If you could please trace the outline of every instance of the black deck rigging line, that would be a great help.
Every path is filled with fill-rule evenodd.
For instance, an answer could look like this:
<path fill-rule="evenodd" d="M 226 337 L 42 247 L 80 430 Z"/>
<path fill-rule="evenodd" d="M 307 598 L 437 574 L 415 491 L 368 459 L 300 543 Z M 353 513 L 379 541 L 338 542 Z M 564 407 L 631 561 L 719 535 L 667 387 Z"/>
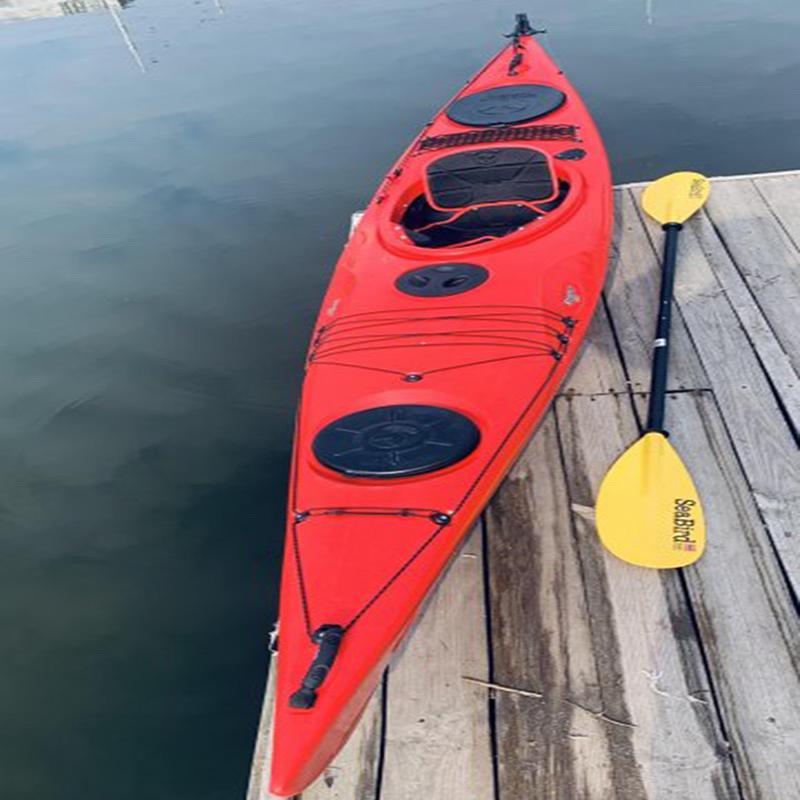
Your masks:
<path fill-rule="evenodd" d="M 506 315 L 511 314 L 541 314 L 556 320 L 563 320 L 564 316 L 543 307 L 511 304 L 475 304 L 458 306 L 428 306 L 423 313 L 420 308 L 412 309 L 394 309 L 365 312 L 359 312 L 343 315 L 329 323 L 320 326 L 318 333 L 324 332 L 343 325 L 360 323 L 377 324 L 381 321 L 363 319 L 367 317 L 375 317 L 379 315 L 393 315 L 407 313 L 413 316 L 396 318 L 390 316 L 386 318 L 387 322 L 401 322 L 420 318 L 433 320 L 448 319 L 478 318 L 487 316 L 487 308 L 490 316 L 494 314 Z M 438 311 L 448 312 L 440 316 L 428 317 L 424 314 Z M 460 313 L 453 313 L 457 311 L 469 311 L 476 310 L 476 315 Z"/>
<path fill-rule="evenodd" d="M 307 590 L 302 566 L 302 562 L 299 539 L 297 529 L 299 522 L 293 521 L 291 526 L 292 534 L 292 543 L 295 566 L 297 571 L 298 583 L 300 590 L 301 602 L 305 626 L 307 634 L 310 638 L 313 638 L 313 630 L 311 622 Z"/>
<path fill-rule="evenodd" d="M 546 351 L 516 354 L 509 356 L 504 356 L 439 367 L 419 372 L 411 372 L 400 370 L 393 370 L 366 365 L 331 361 L 313 361 L 314 366 L 335 366 L 352 368 L 398 375 L 405 380 L 409 380 L 413 378 L 414 382 L 421 380 L 428 375 L 469 367 L 517 359 L 536 357 L 561 356 L 557 351 L 550 349 Z"/>
<path fill-rule="evenodd" d="M 332 355 L 336 356 L 345 354 L 384 351 L 388 350 L 395 351 L 402 349 L 412 349 L 451 348 L 455 346 L 464 347 L 487 347 L 524 348 L 531 349 L 538 347 L 549 349 L 547 344 L 533 340 L 520 340 L 520 344 L 498 341 L 496 336 L 494 340 L 464 341 L 452 342 L 448 341 L 440 342 L 420 342 L 382 344 L 344 345 L 337 347 L 331 347 L 318 353 L 312 358 L 310 363 L 315 363 L 317 359 Z"/>
<path fill-rule="evenodd" d="M 322 365 L 345 367 L 397 375 L 408 381 L 411 374 L 417 381 L 430 374 L 522 357 L 555 355 L 559 357 L 555 342 L 566 344 L 570 328 L 567 317 L 549 316 L 537 311 L 523 314 L 533 319 L 520 318 L 522 312 L 505 312 L 486 315 L 478 314 L 456 315 L 451 314 L 434 317 L 421 315 L 399 319 L 375 319 L 339 329 L 321 329 L 315 338 L 308 359 L 308 366 Z M 534 352 L 483 359 L 475 359 L 425 370 L 393 369 L 374 365 L 341 360 L 341 356 L 350 356 L 371 352 L 440 348 L 449 348 L 456 344 L 466 347 L 487 347 L 530 350 Z M 376 328 L 393 327 L 415 323 L 424 324 L 449 320 L 486 322 L 500 327 L 448 330 L 376 331 Z M 561 329 L 549 323 L 559 318 Z"/>
<path fill-rule="evenodd" d="M 429 518 L 444 512 L 429 508 L 353 507 L 325 507 L 323 508 L 311 508 L 295 512 L 295 522 L 301 522 L 308 518 L 316 516 L 387 516 Z"/>
<path fill-rule="evenodd" d="M 468 344 L 478 341 L 487 344 L 495 342 L 516 342 L 530 344 L 535 343 L 544 344 L 549 342 L 551 338 L 560 341 L 561 331 L 531 332 L 530 336 L 525 336 L 525 330 L 509 329 L 495 331 L 468 331 L 461 334 L 457 332 L 416 332 L 405 334 L 348 339 L 344 341 L 323 341 L 316 347 L 311 355 L 313 360 L 321 355 L 345 349 L 359 348 L 363 346 L 395 343 L 399 346 L 408 346 L 409 340 L 422 339 L 426 342 L 435 339 L 459 340 L 448 342 L 453 345 Z"/>
<path fill-rule="evenodd" d="M 291 532 L 293 559 L 296 568 L 305 628 L 308 636 L 313 642 L 313 631 L 311 624 L 307 592 L 303 570 L 299 539 L 297 532 L 297 520 L 291 524 Z M 298 495 L 299 475 L 298 465 L 299 461 L 300 423 L 302 408 L 302 392 L 298 400 L 295 418 L 291 473 L 291 484 L 290 507 L 296 509 L 298 505 L 297 500 Z"/>
<path fill-rule="evenodd" d="M 312 345 L 316 346 L 325 341 L 330 341 L 335 338 L 341 339 L 346 336 L 363 337 L 391 335 L 391 333 L 378 328 L 394 328 L 415 323 L 429 324 L 428 323 L 453 321 L 464 322 L 480 322 L 544 328 L 546 333 L 555 333 L 557 329 L 547 323 L 556 321 L 552 318 L 546 322 L 539 322 L 520 317 L 495 315 L 491 316 L 473 315 L 465 315 L 458 317 L 454 316 L 405 318 L 396 320 L 376 321 L 334 329 L 320 329 L 318 333 L 314 338 Z"/>
<path fill-rule="evenodd" d="M 450 523 L 453 516 L 461 510 L 486 473 L 527 415 L 553 377 L 568 347 L 569 338 L 578 321 L 574 318 L 553 314 L 561 319 L 569 333 L 552 352 L 556 357 L 548 373 L 473 481 L 450 514 L 444 514 L 442 519 L 447 519 L 436 526 L 432 532 L 350 619 L 346 624 L 340 626 L 346 634 L 358 621 L 400 578 Z M 313 642 L 314 631 L 311 621 L 306 584 L 302 568 L 299 538 L 297 528 L 307 517 L 292 522 L 293 553 L 296 567 L 306 630 Z M 295 459 L 293 508 L 297 509 L 297 476 Z M 410 514 L 398 514 L 397 516 L 413 516 Z"/>
<path fill-rule="evenodd" d="M 389 369 L 367 365 L 333 361 L 324 361 L 313 359 L 309 359 L 309 365 L 320 366 L 335 366 L 359 369 L 396 375 L 405 376 L 408 374 L 406 371 Z"/>
<path fill-rule="evenodd" d="M 522 353 L 509 356 L 504 356 L 476 361 L 463 363 L 455 365 L 431 369 L 419 374 L 428 375 L 463 368 L 524 358 L 553 356 L 557 351 L 551 349 L 547 352 Z"/>
<path fill-rule="evenodd" d="M 508 333 L 518 333 L 519 331 L 510 331 L 506 328 L 482 328 L 459 331 L 420 331 L 393 333 L 380 332 L 374 333 L 350 334 L 349 332 L 335 333 L 321 337 L 320 344 L 332 342 L 351 341 L 376 341 L 398 339 L 420 336 L 435 336 L 440 335 L 461 336 L 472 336 L 480 334 L 498 335 L 505 339 L 502 335 Z M 530 322 L 531 327 L 539 327 L 546 334 L 556 336 L 560 333 L 558 329 L 545 323 Z"/>
<path fill-rule="evenodd" d="M 378 319 L 349 321 L 344 326 L 340 325 L 321 326 L 312 340 L 312 348 L 333 340 L 378 338 L 397 336 L 427 335 L 429 331 L 401 331 L 397 333 L 378 329 L 413 324 L 427 325 L 439 322 L 484 322 L 499 325 L 524 326 L 543 329 L 545 333 L 556 335 L 560 330 L 553 324 L 557 321 L 564 325 L 566 318 L 558 315 L 548 316 L 539 312 L 503 311 L 486 313 L 450 314 L 433 316 L 418 313 L 414 315 L 399 317 L 389 317 Z M 434 331 L 433 333 L 450 333 L 455 334 L 475 332 L 468 329 L 464 331 Z M 508 328 L 492 328 L 485 332 L 503 332 Z"/>
<path fill-rule="evenodd" d="M 422 138 L 414 150 L 414 155 L 451 148 L 479 144 L 489 144 L 520 141 L 568 141 L 579 142 L 579 126 L 566 124 L 538 125 L 493 127 L 482 129 L 476 129 L 450 134 L 444 134 Z"/>
<path fill-rule="evenodd" d="M 388 338 L 399 338 L 418 335 L 435 335 L 441 333 L 460 334 L 497 333 L 501 334 L 507 332 L 509 328 L 482 328 L 451 331 L 432 331 L 392 332 L 382 331 L 358 333 L 366 328 L 383 327 L 378 323 L 373 323 L 367 326 L 361 326 L 340 331 L 325 332 L 320 336 L 319 340 L 331 341 L 375 339 Z M 546 334 L 557 335 L 559 331 L 557 327 L 546 322 L 510 319 L 508 320 L 491 318 L 487 320 L 478 319 L 477 321 L 499 324 L 506 323 L 527 326 L 531 328 L 541 330 Z M 467 315 L 457 321 L 474 321 L 474 316 Z M 420 321 L 425 323 L 435 321 L 428 318 L 420 318 Z"/>
<path fill-rule="evenodd" d="M 396 571 L 372 596 L 355 614 L 344 627 L 345 632 L 349 631 L 369 610 L 394 584 L 407 570 L 437 537 L 442 530 L 449 524 L 449 519 L 448 522 L 438 525 L 427 539 L 422 542 L 419 546 L 409 557 Z"/>
<path fill-rule="evenodd" d="M 394 344 L 399 347 L 416 346 L 416 343 L 407 341 L 418 339 L 428 342 L 432 339 L 454 339 L 459 341 L 449 341 L 444 344 L 455 346 L 477 344 L 489 344 L 505 342 L 528 344 L 547 341 L 547 337 L 558 338 L 559 332 L 532 333 L 528 336 L 524 336 L 525 331 L 515 330 L 481 331 L 444 331 L 440 332 L 426 331 L 377 336 L 366 336 L 362 338 L 349 337 L 344 341 L 325 341 L 315 350 L 318 356 L 324 351 L 329 353 L 345 349 L 360 348 L 371 345 Z"/>
<path fill-rule="evenodd" d="M 438 322 L 456 321 L 465 322 L 469 321 L 528 326 L 540 326 L 550 332 L 557 332 L 556 328 L 543 321 L 539 321 L 536 317 L 542 317 L 550 322 L 560 321 L 563 325 L 565 317 L 557 315 L 549 316 L 539 311 L 511 311 L 482 312 L 462 314 L 448 314 L 433 316 L 417 313 L 410 316 L 381 318 L 366 320 L 346 320 L 341 324 L 322 325 L 313 337 L 312 349 L 325 341 L 329 341 L 335 337 L 342 338 L 346 335 L 358 335 L 359 331 L 374 331 L 361 334 L 363 336 L 376 336 L 389 335 L 382 331 L 376 331 L 376 328 L 394 327 L 414 323 L 426 324 Z"/>

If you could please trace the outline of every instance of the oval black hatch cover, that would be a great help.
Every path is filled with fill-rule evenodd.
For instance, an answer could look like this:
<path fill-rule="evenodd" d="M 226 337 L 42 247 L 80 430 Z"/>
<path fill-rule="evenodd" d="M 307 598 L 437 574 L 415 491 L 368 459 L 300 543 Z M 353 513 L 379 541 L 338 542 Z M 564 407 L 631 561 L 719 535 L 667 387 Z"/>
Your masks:
<path fill-rule="evenodd" d="M 480 440 L 480 431 L 469 418 L 453 410 L 438 406 L 404 404 L 377 407 L 356 412 L 340 418 L 324 427 L 315 437 L 312 448 L 317 459 L 324 465 L 350 477 L 395 478 L 424 474 L 447 467 L 463 459 L 476 448 Z"/>
<path fill-rule="evenodd" d="M 516 124 L 533 120 L 548 114 L 557 109 L 563 104 L 566 98 L 564 93 L 552 87 L 536 84 L 522 84 L 511 86 L 505 86 L 474 93 L 455 100 L 446 110 L 447 117 L 458 124 L 473 127 L 483 127 Z"/>

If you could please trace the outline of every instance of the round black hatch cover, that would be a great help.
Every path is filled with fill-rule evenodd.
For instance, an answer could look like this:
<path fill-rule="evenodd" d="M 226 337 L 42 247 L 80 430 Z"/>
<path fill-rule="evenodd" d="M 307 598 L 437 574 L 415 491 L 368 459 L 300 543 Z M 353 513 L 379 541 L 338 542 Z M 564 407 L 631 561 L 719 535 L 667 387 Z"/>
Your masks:
<path fill-rule="evenodd" d="M 412 270 L 403 274 L 395 281 L 395 285 L 398 289 L 406 294 L 423 297 L 439 297 L 459 294 L 471 290 L 484 283 L 489 277 L 488 271 L 483 267 L 476 265 L 464 263 L 447 263 L 427 266 Z"/>
<path fill-rule="evenodd" d="M 463 459 L 476 448 L 480 440 L 480 432 L 476 425 L 463 414 L 439 406 L 403 404 L 378 407 L 361 411 L 342 417 L 326 426 L 316 435 L 312 446 L 315 456 L 323 465 L 351 477 L 396 478 L 423 474 L 447 467 Z"/>
<path fill-rule="evenodd" d="M 451 120 L 462 125 L 474 127 L 482 127 L 523 123 L 543 116 L 559 108 L 564 102 L 566 97 L 563 92 L 548 86 L 533 84 L 523 84 L 496 88 L 470 94 L 455 101 L 445 111 Z"/>

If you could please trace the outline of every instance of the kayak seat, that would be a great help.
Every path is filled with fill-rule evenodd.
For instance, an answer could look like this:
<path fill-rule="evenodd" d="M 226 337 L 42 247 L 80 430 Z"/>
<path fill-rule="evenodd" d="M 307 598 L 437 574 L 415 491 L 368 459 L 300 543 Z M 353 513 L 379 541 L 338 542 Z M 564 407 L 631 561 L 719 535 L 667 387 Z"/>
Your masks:
<path fill-rule="evenodd" d="M 455 211 L 444 212 L 434 208 L 429 204 L 425 194 L 419 195 L 407 208 L 401 220 L 406 234 L 412 242 L 421 247 L 434 248 L 463 245 L 491 238 L 501 238 L 515 231 L 546 213 L 553 211 L 564 201 L 569 191 L 569 183 L 560 180 L 558 194 L 551 200 L 538 203 L 535 210 L 529 206 L 518 203 L 507 203 L 483 206 L 462 212 Z"/>
<path fill-rule="evenodd" d="M 431 203 L 436 208 L 444 210 L 458 209 L 492 203 L 518 201 L 532 202 L 550 200 L 555 193 L 555 182 L 546 156 L 540 151 L 525 147 L 508 147 L 504 148 L 486 148 L 457 153 L 436 160 L 427 167 L 426 174 L 427 189 Z"/>
<path fill-rule="evenodd" d="M 431 225 L 421 230 L 406 230 L 408 237 L 419 246 L 433 248 L 452 246 L 475 242 L 489 238 L 501 238 L 542 216 L 528 206 L 517 204 L 502 204 L 476 208 L 457 215 L 450 221 Z"/>

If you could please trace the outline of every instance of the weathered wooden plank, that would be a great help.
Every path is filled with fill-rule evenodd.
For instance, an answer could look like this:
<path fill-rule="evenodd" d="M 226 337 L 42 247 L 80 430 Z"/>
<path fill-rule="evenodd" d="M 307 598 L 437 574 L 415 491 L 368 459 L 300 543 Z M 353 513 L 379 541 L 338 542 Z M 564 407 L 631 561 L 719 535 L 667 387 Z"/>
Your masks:
<path fill-rule="evenodd" d="M 381 800 L 408 800 L 413 797 L 428 800 L 451 800 L 457 798 L 492 800 L 494 792 L 488 704 L 485 689 L 462 680 L 465 675 L 484 680 L 488 678 L 488 666 L 483 574 L 482 532 L 479 526 L 472 533 L 451 565 L 402 651 L 390 667 L 387 684 L 385 747 Z"/>
<path fill-rule="evenodd" d="M 789 590 L 734 453 L 711 393 L 696 395 L 674 395 L 669 402 L 671 418 L 681 421 L 673 427 L 672 440 L 689 466 L 703 501 L 709 532 L 708 548 L 702 559 L 684 572 L 728 739 L 732 744 L 734 763 L 746 798 L 800 798 L 800 627 Z"/>
<path fill-rule="evenodd" d="M 727 799 L 740 797 L 715 708 L 704 701 L 711 689 L 695 631 L 690 624 L 691 614 L 677 573 L 640 569 L 616 559 L 600 546 L 592 520 L 586 513 L 573 514 L 576 547 L 586 593 L 592 648 L 596 661 L 602 707 L 610 718 L 630 722 L 634 727 L 609 725 L 607 732 L 615 791 L 610 796 L 634 799 L 676 797 Z M 579 511 L 592 506 L 600 481 L 615 457 L 638 435 L 627 397 L 559 398 L 556 409 L 570 501 Z"/>
<path fill-rule="evenodd" d="M 800 249 L 800 216 L 798 212 L 800 205 L 800 171 L 795 173 L 782 175 L 776 174 L 768 174 L 754 177 L 753 182 L 759 192 L 786 232 L 790 237 L 795 247 Z"/>
<path fill-rule="evenodd" d="M 494 499 L 486 515 L 494 683 L 516 691 L 495 690 L 496 740 L 500 797 L 581 798 L 636 797 L 639 786 L 635 766 L 628 770 L 625 747 L 619 748 L 619 731 L 627 732 L 625 721 L 605 717 L 598 662 L 590 624 L 590 605 L 572 527 L 570 507 L 560 457 L 555 415 L 552 410 Z M 604 305 L 602 303 L 569 380 L 568 389 L 588 400 L 588 396 L 628 391 L 627 383 Z M 618 269 L 618 249 L 613 248 L 610 273 Z M 576 507 L 575 513 L 590 514 L 592 509 Z M 621 235 L 617 223 L 615 241 Z M 623 393 L 622 406 L 629 402 Z"/>
<path fill-rule="evenodd" d="M 495 701 L 499 794 L 501 798 L 569 798 L 573 800 L 603 800 L 623 796 L 621 788 L 630 788 L 627 766 L 612 758 L 613 724 L 593 715 L 604 707 L 589 618 L 594 611 L 586 594 L 570 518 L 571 514 L 559 455 L 555 416 L 551 412 L 486 512 L 493 663 L 493 683 L 540 694 L 537 698 L 515 692 L 495 691 Z"/>
<path fill-rule="evenodd" d="M 800 593 L 800 454 L 768 379 L 731 303 L 712 269 L 697 232 L 703 222 L 700 216 L 686 224 L 680 241 L 680 263 L 676 275 L 675 296 L 704 368 L 761 513 L 795 592 Z M 661 232 L 656 224 L 645 223 L 653 241 L 660 241 Z M 726 186 L 737 186 L 733 181 Z"/>
<path fill-rule="evenodd" d="M 707 215 L 701 213 L 693 224 L 692 229 L 708 263 L 732 307 L 764 371 L 768 374 L 770 382 L 795 430 L 800 430 L 800 377 L 788 354 L 775 335 L 774 331 L 730 256 L 725 246 Z"/>
<path fill-rule="evenodd" d="M 785 351 L 792 360 L 796 371 L 800 372 L 800 327 L 797 323 L 797 309 L 800 302 L 800 252 L 765 202 L 763 197 L 752 181 L 744 181 L 721 183 L 713 187 L 707 207 L 708 215 L 719 232 L 736 265 L 747 282 Z M 769 193 L 774 197 L 778 192 L 773 188 Z"/>
<path fill-rule="evenodd" d="M 660 248 L 655 250 L 642 224 L 641 215 L 630 191 L 618 191 L 619 238 L 616 243 L 618 257 L 606 289 L 608 305 L 633 391 L 648 391 L 650 382 L 652 345 L 658 307 L 661 275 Z M 673 334 L 671 340 L 671 360 L 668 388 L 673 389 L 708 387 L 708 381 L 692 344 L 680 312 L 673 314 Z"/>

